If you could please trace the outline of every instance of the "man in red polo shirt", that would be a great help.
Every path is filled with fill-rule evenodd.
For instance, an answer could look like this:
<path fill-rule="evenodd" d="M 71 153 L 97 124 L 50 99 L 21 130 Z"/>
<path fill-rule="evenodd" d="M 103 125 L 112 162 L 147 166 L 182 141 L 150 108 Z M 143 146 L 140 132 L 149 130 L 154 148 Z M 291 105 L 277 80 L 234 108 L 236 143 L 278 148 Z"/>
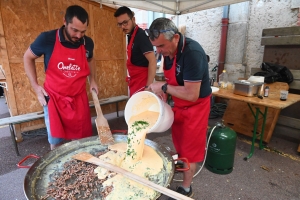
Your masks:
<path fill-rule="evenodd" d="M 41 33 L 30 46 L 24 55 L 24 67 L 27 75 L 41 105 L 44 107 L 45 119 L 48 135 L 48 140 L 50 144 L 51 150 L 61 144 L 64 139 L 78 139 L 90 136 L 92 135 L 92 127 L 88 99 L 86 91 L 86 79 L 89 78 L 90 86 L 90 90 L 95 89 L 98 94 L 98 89 L 93 75 L 92 64 L 93 51 L 94 45 L 93 40 L 85 35 L 89 23 L 88 14 L 82 7 L 75 5 L 67 7 L 65 15 L 64 24 L 61 28 Z M 46 77 L 45 78 L 44 87 L 39 84 L 37 79 L 35 59 L 44 55 L 44 61 Z"/>
<path fill-rule="evenodd" d="M 127 57 L 127 64 L 126 62 L 128 73 L 127 81 L 129 86 L 130 96 L 131 96 L 137 92 L 145 90 L 149 90 L 147 88 L 154 80 L 157 66 L 157 62 L 155 56 L 153 47 L 151 43 L 145 33 L 143 29 L 139 28 L 135 21 L 134 13 L 127 7 L 123 6 L 123 7 L 118 8 L 114 15 L 117 21 L 117 26 L 122 29 L 125 34 L 128 34 Z"/>

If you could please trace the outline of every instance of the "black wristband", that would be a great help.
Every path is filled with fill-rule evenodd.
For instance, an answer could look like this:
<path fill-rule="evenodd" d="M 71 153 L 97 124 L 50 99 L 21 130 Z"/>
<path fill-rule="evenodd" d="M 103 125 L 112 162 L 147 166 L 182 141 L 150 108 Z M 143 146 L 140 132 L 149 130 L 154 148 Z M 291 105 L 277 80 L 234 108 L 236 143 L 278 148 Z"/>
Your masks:
<path fill-rule="evenodd" d="M 164 93 L 166 93 L 167 89 L 167 87 L 168 83 L 165 83 L 164 86 L 163 84 L 161 88 Z"/>

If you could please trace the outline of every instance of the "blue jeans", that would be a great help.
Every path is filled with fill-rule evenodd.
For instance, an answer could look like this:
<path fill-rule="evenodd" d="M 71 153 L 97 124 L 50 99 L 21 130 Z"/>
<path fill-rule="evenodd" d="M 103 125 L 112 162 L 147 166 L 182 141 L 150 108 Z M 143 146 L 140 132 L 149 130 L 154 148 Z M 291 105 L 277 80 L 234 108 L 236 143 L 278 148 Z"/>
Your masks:
<path fill-rule="evenodd" d="M 44 112 L 44 117 L 47 130 L 48 138 L 49 143 L 53 145 L 55 145 L 60 143 L 64 140 L 62 138 L 58 138 L 52 137 L 50 127 L 49 115 L 48 110 L 48 106 L 43 106 Z"/>

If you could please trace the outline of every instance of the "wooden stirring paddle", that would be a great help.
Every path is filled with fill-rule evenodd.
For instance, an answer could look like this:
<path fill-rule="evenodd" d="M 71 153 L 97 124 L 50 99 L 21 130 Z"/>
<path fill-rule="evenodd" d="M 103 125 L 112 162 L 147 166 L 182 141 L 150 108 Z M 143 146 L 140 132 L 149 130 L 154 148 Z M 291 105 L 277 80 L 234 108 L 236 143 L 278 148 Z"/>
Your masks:
<path fill-rule="evenodd" d="M 188 197 L 176 192 L 164 187 L 154 183 L 144 178 L 139 176 L 119 167 L 103 161 L 86 152 L 81 152 L 71 157 L 73 158 L 77 160 L 78 160 L 94 164 L 109 170 L 120 174 L 143 185 L 148 187 L 154 190 L 164 194 L 170 197 L 174 198 L 178 200 L 192 200 L 192 198 Z"/>
<path fill-rule="evenodd" d="M 112 144 L 114 143 L 114 139 L 113 137 L 106 118 L 103 115 L 98 98 L 97 94 L 96 94 L 95 90 L 92 90 L 92 95 L 96 111 L 97 115 L 97 117 L 95 120 L 96 126 L 100 141 L 102 145 L 107 145 Z"/>

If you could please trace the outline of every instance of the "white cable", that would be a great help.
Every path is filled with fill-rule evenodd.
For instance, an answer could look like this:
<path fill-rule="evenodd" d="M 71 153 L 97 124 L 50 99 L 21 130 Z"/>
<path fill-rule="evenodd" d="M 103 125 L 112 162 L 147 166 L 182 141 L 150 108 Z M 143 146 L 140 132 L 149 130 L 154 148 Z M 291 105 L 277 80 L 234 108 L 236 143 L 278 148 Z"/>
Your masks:
<path fill-rule="evenodd" d="M 195 175 L 194 174 L 193 178 L 197 176 L 199 174 L 203 167 L 204 166 L 207 155 L 208 147 L 211 136 L 214 130 L 217 126 L 218 125 L 214 126 L 214 127 L 210 133 L 210 134 L 207 141 L 206 150 L 204 159 L 202 165 Z M 180 182 L 184 181 L 182 180 L 172 179 L 174 180 L 173 181 Z"/>

